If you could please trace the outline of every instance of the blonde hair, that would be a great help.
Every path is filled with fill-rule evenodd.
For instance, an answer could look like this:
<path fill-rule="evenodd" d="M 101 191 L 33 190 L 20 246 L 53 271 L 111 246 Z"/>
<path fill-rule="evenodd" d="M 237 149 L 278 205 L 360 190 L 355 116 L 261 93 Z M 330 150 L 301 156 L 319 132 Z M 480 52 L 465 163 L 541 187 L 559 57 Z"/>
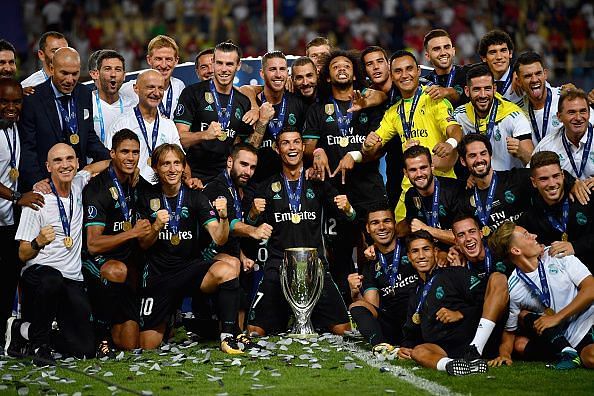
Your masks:
<path fill-rule="evenodd" d="M 179 48 L 177 44 L 174 39 L 168 36 L 164 35 L 158 35 L 149 42 L 148 47 L 148 52 L 149 56 L 152 54 L 153 50 L 164 48 L 171 48 L 175 51 L 175 56 L 178 57 L 179 55 Z"/>
<path fill-rule="evenodd" d="M 511 241 L 516 227 L 515 223 L 511 221 L 507 221 L 498 227 L 498 229 L 489 237 L 488 242 L 489 248 L 494 252 L 496 257 L 508 258 L 510 250 Z"/>

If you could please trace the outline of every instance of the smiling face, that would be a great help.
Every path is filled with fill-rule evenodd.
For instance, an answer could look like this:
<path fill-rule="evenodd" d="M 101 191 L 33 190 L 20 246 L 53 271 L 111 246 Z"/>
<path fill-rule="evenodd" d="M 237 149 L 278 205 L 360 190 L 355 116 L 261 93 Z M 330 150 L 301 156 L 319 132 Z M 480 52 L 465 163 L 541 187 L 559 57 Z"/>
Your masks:
<path fill-rule="evenodd" d="M 381 51 L 376 51 L 366 54 L 363 58 L 365 68 L 365 72 L 375 86 L 380 86 L 384 84 L 390 77 L 390 72 L 387 59 Z"/>
<path fill-rule="evenodd" d="M 303 141 L 299 132 L 281 132 L 277 140 L 277 147 L 283 166 L 290 168 L 296 168 L 302 166 L 303 153 L 304 149 Z"/>
<path fill-rule="evenodd" d="M 496 90 L 495 83 L 490 75 L 476 77 L 471 79 L 469 85 L 465 87 L 465 93 L 469 98 L 477 114 L 482 118 L 486 117 L 492 105 L 494 98 L 494 94 Z"/>
<path fill-rule="evenodd" d="M 417 157 L 404 159 L 404 172 L 414 187 L 419 190 L 424 191 L 430 188 L 433 182 L 433 176 L 432 172 L 433 168 L 426 155 L 420 155 Z"/>
<path fill-rule="evenodd" d="M 562 110 L 557 113 L 557 117 L 562 122 L 568 136 L 582 136 L 587 130 L 589 124 L 590 110 L 586 100 L 578 96 L 577 98 L 564 100 L 562 106 Z"/>
<path fill-rule="evenodd" d="M 487 63 L 493 74 L 498 75 L 502 75 L 508 70 L 513 53 L 504 42 L 501 44 L 497 44 L 489 45 L 487 49 L 486 57 L 481 57 L 482 61 Z"/>
<path fill-rule="evenodd" d="M 21 87 L 17 83 L 12 84 L 2 84 L 0 87 L 0 118 L 4 119 L 12 123 L 18 121 L 22 110 L 23 94 Z"/>
<path fill-rule="evenodd" d="M 564 173 L 558 164 L 552 164 L 532 169 L 531 179 L 533 187 L 535 187 L 548 205 L 552 205 L 561 201 L 564 195 Z"/>
<path fill-rule="evenodd" d="M 236 73 L 240 68 L 240 61 L 238 53 L 233 51 L 231 52 L 224 52 L 217 49 L 214 55 L 214 79 L 220 87 L 227 87 L 232 84 Z"/>
<path fill-rule="evenodd" d="M 395 239 L 395 221 L 392 211 L 382 210 L 381 211 L 371 212 L 369 213 L 366 225 L 366 229 L 372 239 L 377 245 L 383 246 L 387 246 Z"/>
<path fill-rule="evenodd" d="M 286 60 L 281 58 L 269 58 L 265 63 L 261 71 L 261 75 L 264 79 L 264 83 L 271 91 L 276 92 L 280 92 L 284 91 L 285 86 L 288 75 L 288 69 Z"/>
<path fill-rule="evenodd" d="M 455 239 L 456 246 L 469 260 L 474 261 L 484 255 L 484 246 L 482 242 L 483 234 L 475 220 L 467 218 L 456 222 L 452 225 L 452 229 Z"/>
<path fill-rule="evenodd" d="M 532 101 L 540 101 L 544 99 L 546 95 L 546 81 L 548 76 L 547 71 L 540 62 L 536 62 L 526 65 L 520 65 L 517 73 L 520 85 L 525 93 L 527 94 Z"/>
<path fill-rule="evenodd" d="M 329 77 L 328 81 L 334 86 L 344 88 L 351 87 L 355 78 L 354 75 L 353 65 L 350 59 L 346 57 L 342 56 L 337 56 L 330 61 L 329 66 Z"/>
<path fill-rule="evenodd" d="M 160 104 L 164 94 L 164 84 L 165 84 L 163 76 L 159 73 L 153 70 L 149 70 L 142 73 L 138 78 L 134 86 L 134 89 L 138 96 L 140 105 L 147 108 L 155 109 Z"/>
<path fill-rule="evenodd" d="M 176 54 L 175 49 L 170 47 L 163 47 L 159 48 L 153 49 L 151 53 L 146 57 L 147 64 L 153 69 L 157 70 L 164 78 L 166 80 L 170 78 L 173 71 L 178 62 L 179 58 Z"/>
<path fill-rule="evenodd" d="M 402 56 L 393 60 L 391 66 L 391 72 L 392 80 L 405 98 L 413 95 L 419 84 L 420 71 L 420 67 L 417 66 L 413 58 L 409 56 Z"/>
<path fill-rule="evenodd" d="M 117 58 L 108 58 L 102 60 L 98 73 L 99 88 L 101 92 L 111 96 L 119 92 L 125 78 L 125 72 L 123 64 L 121 60 Z"/>
<path fill-rule="evenodd" d="M 214 54 L 210 53 L 202 55 L 198 59 L 198 65 L 196 69 L 197 74 L 198 78 L 202 81 L 209 80 L 211 79 L 213 74 Z"/>
<path fill-rule="evenodd" d="M 71 182 L 76 174 L 78 167 L 78 160 L 72 147 L 63 143 L 58 143 L 49 150 L 46 166 L 52 180 L 56 184 L 68 183 Z"/>
<path fill-rule="evenodd" d="M 154 169 L 160 181 L 163 185 L 168 185 L 173 186 L 180 185 L 185 165 L 181 157 L 173 150 L 170 150 L 160 155 L 158 163 Z"/>
<path fill-rule="evenodd" d="M 134 171 L 138 164 L 140 153 L 140 144 L 136 140 L 129 139 L 121 141 L 117 148 L 111 150 L 110 154 L 112 161 L 112 165 L 121 173 L 127 175 L 133 175 Z"/>
<path fill-rule="evenodd" d="M 415 239 L 410 244 L 407 250 L 407 255 L 409 260 L 417 272 L 421 274 L 428 274 L 435 266 L 435 248 L 428 240 L 422 239 Z"/>
<path fill-rule="evenodd" d="M 0 78 L 13 78 L 16 74 L 16 67 L 15 54 L 10 50 L 0 50 Z"/>
<path fill-rule="evenodd" d="M 453 46 L 450 38 L 445 36 L 440 37 L 436 37 L 428 41 L 425 56 L 435 68 L 447 71 L 452 66 L 455 55 L 455 47 Z"/>
<path fill-rule="evenodd" d="M 292 77 L 295 88 L 299 90 L 304 97 L 313 97 L 317 86 L 317 72 L 313 65 L 309 63 L 307 63 L 301 66 L 293 66 L 292 71 Z"/>
<path fill-rule="evenodd" d="M 466 145 L 466 153 L 465 157 L 460 159 L 463 166 L 466 166 L 470 173 L 475 177 L 482 178 L 489 174 L 491 167 L 491 156 L 489 153 L 487 148 L 483 142 L 475 141 Z"/>
<path fill-rule="evenodd" d="M 255 172 L 257 166 L 258 158 L 256 154 L 246 150 L 239 150 L 235 159 L 229 157 L 227 164 L 231 166 L 230 175 L 235 185 L 239 187 L 245 187 Z"/>

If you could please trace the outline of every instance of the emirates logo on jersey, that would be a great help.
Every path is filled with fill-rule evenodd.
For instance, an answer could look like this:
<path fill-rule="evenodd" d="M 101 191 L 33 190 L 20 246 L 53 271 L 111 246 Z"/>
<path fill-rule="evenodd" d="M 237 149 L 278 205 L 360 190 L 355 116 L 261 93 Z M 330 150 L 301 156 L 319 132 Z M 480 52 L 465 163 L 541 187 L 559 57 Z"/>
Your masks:
<path fill-rule="evenodd" d="M 274 218 L 276 223 L 287 222 L 292 222 L 293 217 L 293 213 L 289 212 L 274 212 Z M 316 220 L 317 218 L 316 212 L 310 211 L 304 211 L 296 213 L 300 217 L 300 221 L 309 220 Z"/>

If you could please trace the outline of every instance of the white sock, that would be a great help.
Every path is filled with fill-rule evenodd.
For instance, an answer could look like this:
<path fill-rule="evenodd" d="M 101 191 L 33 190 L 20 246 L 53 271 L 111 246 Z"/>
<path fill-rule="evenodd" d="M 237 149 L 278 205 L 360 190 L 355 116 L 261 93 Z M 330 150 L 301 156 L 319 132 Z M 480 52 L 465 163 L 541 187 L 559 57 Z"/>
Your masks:
<path fill-rule="evenodd" d="M 483 318 L 481 318 L 478 325 L 474 338 L 470 344 L 476 346 L 478 352 L 482 355 L 485 346 L 493 330 L 496 325 L 496 323 L 490 320 Z"/>
<path fill-rule="evenodd" d="M 446 364 L 451 361 L 453 360 L 453 359 L 446 357 L 442 358 L 437 362 L 437 363 L 436 367 L 438 371 L 446 371 Z"/>
<path fill-rule="evenodd" d="M 30 324 L 30 322 L 23 322 L 20 327 L 20 332 L 21 336 L 27 340 L 29 340 L 28 331 Z"/>
<path fill-rule="evenodd" d="M 229 333 L 221 333 L 220 335 L 220 339 L 222 342 L 225 338 L 229 337 L 233 338 L 233 335 Z"/>

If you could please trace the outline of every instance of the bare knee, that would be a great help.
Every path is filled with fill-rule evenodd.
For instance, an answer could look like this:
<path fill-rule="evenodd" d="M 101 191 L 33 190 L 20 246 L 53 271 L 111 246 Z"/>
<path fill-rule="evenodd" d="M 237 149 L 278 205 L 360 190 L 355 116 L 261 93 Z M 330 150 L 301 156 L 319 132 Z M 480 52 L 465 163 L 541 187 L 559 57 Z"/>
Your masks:
<path fill-rule="evenodd" d="M 330 326 L 330 330 L 333 334 L 340 335 L 344 335 L 345 331 L 350 331 L 351 329 L 350 323 L 341 323 L 343 324 L 339 324 Z"/>
<path fill-rule="evenodd" d="M 525 337 L 523 337 L 517 336 L 514 341 L 514 352 L 515 352 L 520 355 L 523 355 L 526 347 L 529 341 L 529 339 Z"/>
<path fill-rule="evenodd" d="M 580 358 L 585 368 L 594 369 L 594 344 L 592 344 L 588 346 L 584 348 L 583 348 L 580 354 Z"/>
<path fill-rule="evenodd" d="M 247 328 L 250 334 L 256 333 L 259 336 L 264 336 L 266 335 L 266 331 L 262 328 L 257 326 L 249 325 L 248 324 Z"/>
<path fill-rule="evenodd" d="M 100 272 L 102 278 L 115 283 L 125 283 L 127 276 L 127 268 L 125 264 L 119 261 L 111 260 L 104 264 L 101 268 Z"/>
<path fill-rule="evenodd" d="M 220 284 L 238 277 L 239 269 L 239 260 L 232 258 L 236 260 L 236 263 L 225 259 L 225 261 L 218 261 L 213 265 L 209 271 L 213 275 L 217 282 L 215 283 Z"/>

